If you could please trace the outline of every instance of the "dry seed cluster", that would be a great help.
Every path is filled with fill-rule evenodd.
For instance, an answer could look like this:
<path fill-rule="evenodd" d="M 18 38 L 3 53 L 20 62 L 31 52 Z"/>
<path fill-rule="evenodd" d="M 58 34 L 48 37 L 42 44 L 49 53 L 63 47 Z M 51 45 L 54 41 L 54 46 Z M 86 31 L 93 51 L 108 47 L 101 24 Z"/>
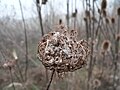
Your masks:
<path fill-rule="evenodd" d="M 86 41 L 84 40 L 77 41 L 76 39 L 77 33 L 75 30 L 68 31 L 64 26 L 61 26 L 57 27 L 57 30 L 55 30 L 47 34 L 42 37 L 42 41 L 41 39 L 38 46 L 38 56 L 41 61 L 46 68 L 50 70 L 55 70 L 59 73 L 66 72 L 70 71 L 71 72 L 81 68 L 85 65 L 86 65 L 86 59 L 89 53 L 88 45 Z"/>

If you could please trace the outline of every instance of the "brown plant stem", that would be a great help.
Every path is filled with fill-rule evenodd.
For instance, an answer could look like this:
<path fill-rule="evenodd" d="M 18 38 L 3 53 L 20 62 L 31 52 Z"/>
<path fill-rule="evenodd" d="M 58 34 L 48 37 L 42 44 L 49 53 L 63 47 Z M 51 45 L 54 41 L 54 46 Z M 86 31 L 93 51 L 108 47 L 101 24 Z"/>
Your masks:
<path fill-rule="evenodd" d="M 39 4 L 38 2 L 37 4 L 37 0 L 36 1 L 36 5 L 39 18 L 39 22 L 41 29 L 41 33 L 43 37 L 44 34 L 43 25 L 42 20 L 41 7 Z"/>
<path fill-rule="evenodd" d="M 13 90 L 16 90 L 13 82 L 14 82 L 12 74 L 12 70 L 10 66 L 9 68 L 10 74 L 12 86 L 13 88 Z"/>
<path fill-rule="evenodd" d="M 67 20 L 67 27 L 69 31 L 69 0 L 67 0 L 67 18 L 66 16 Z"/>
<path fill-rule="evenodd" d="M 36 0 L 36 5 L 39 18 L 39 22 L 41 29 L 41 34 L 43 37 L 44 33 L 44 32 L 42 20 L 41 7 L 37 1 L 39 0 Z M 47 69 L 45 69 L 46 77 L 46 81 L 48 81 L 48 73 Z"/>
<path fill-rule="evenodd" d="M 8 66 L 9 69 L 11 81 L 13 88 L 13 90 L 16 90 L 14 85 L 13 82 L 14 82 L 12 74 L 12 70 L 11 69 L 13 68 L 9 67 Z M 0 50 L 1 54 L 5 61 L 7 61 L 6 57 L 5 56 L 2 51 L 3 50 Z"/>
<path fill-rule="evenodd" d="M 26 60 L 25 65 L 26 63 L 25 68 L 25 82 L 27 80 L 27 76 L 28 66 L 28 45 L 27 36 L 27 32 L 26 25 L 23 12 L 21 1 L 19 0 L 19 3 L 22 17 L 23 23 L 24 32 L 25 36 L 25 45 L 26 51 L 25 56 Z"/>
<path fill-rule="evenodd" d="M 52 72 L 52 74 L 49 82 L 47 86 L 46 90 L 49 90 L 50 86 L 52 82 L 55 71 L 55 68 Z"/>

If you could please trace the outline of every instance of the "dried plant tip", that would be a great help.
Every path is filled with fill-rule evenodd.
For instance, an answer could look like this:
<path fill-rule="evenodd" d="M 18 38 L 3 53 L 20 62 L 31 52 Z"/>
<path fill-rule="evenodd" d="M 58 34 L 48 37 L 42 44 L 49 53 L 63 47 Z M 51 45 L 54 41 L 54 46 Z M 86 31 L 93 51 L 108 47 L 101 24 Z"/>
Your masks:
<path fill-rule="evenodd" d="M 109 40 L 105 40 L 104 42 L 103 40 L 102 46 L 102 50 L 105 51 L 105 52 L 110 50 L 111 44 Z"/>
<path fill-rule="evenodd" d="M 113 24 L 115 23 L 115 19 L 113 18 L 111 18 L 112 25 Z"/>
<path fill-rule="evenodd" d="M 39 4 L 40 3 L 39 0 L 36 0 L 36 3 Z"/>
<path fill-rule="evenodd" d="M 87 22 L 87 18 L 85 17 L 84 16 L 84 21 Z"/>
<path fill-rule="evenodd" d="M 90 17 L 90 11 L 86 10 L 85 13 L 86 17 Z"/>
<path fill-rule="evenodd" d="M 120 17 L 120 6 L 117 10 L 117 13 Z"/>
<path fill-rule="evenodd" d="M 97 79 L 94 79 L 93 82 L 93 87 L 96 88 L 97 88 L 101 86 L 101 81 Z"/>
<path fill-rule="evenodd" d="M 103 10 L 102 12 L 104 17 L 108 16 L 107 15 L 106 10 Z"/>
<path fill-rule="evenodd" d="M 17 61 L 18 60 L 12 60 L 8 61 L 3 64 L 3 68 L 11 68 L 15 66 Z"/>
<path fill-rule="evenodd" d="M 47 0 L 42 0 L 42 4 L 46 4 Z"/>
<path fill-rule="evenodd" d="M 78 11 L 77 10 L 76 8 L 75 11 L 76 15 Z"/>
<path fill-rule="evenodd" d="M 94 17 L 92 17 L 92 20 L 95 22 L 97 22 L 97 19 Z"/>
<path fill-rule="evenodd" d="M 105 18 L 106 23 L 109 24 L 109 19 L 107 18 Z"/>
<path fill-rule="evenodd" d="M 59 25 L 62 24 L 62 19 L 59 19 Z"/>
<path fill-rule="evenodd" d="M 120 41 L 120 34 L 117 34 L 116 37 L 116 41 Z"/>
<path fill-rule="evenodd" d="M 101 10 L 105 10 L 107 6 L 107 1 L 106 0 L 102 0 L 101 6 Z"/>
<path fill-rule="evenodd" d="M 50 36 L 50 37 L 44 40 L 46 42 L 40 41 L 40 42 L 38 46 L 38 54 L 40 58 L 41 56 L 41 59 L 40 59 L 42 63 L 46 68 L 50 70 L 54 70 L 59 73 L 68 72 L 70 71 L 71 72 L 81 68 L 85 65 L 86 65 L 86 58 L 88 57 L 89 53 L 89 46 L 85 43 L 88 43 L 84 40 L 77 41 L 76 37 L 77 33 L 76 30 L 72 30 L 70 31 L 63 28 L 64 29 L 58 29 L 59 28 L 61 27 L 59 27 L 56 29 L 58 30 L 55 30 L 47 34 Z M 44 38 L 45 38 L 45 36 L 41 37 Z M 54 34 L 51 34 L 52 33 Z"/>
<path fill-rule="evenodd" d="M 98 7 L 98 13 L 101 14 L 101 11 Z"/>
<path fill-rule="evenodd" d="M 72 17 L 74 18 L 78 15 L 75 13 L 76 12 L 72 13 Z"/>
<path fill-rule="evenodd" d="M 72 13 L 72 17 L 75 18 L 77 15 L 77 9 L 74 10 L 76 11 Z"/>

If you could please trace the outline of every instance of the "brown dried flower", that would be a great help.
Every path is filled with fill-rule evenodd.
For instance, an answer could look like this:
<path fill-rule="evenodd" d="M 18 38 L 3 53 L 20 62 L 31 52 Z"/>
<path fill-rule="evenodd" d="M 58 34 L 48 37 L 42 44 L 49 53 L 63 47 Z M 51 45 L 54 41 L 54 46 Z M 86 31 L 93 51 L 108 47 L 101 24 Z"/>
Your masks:
<path fill-rule="evenodd" d="M 107 1 L 106 0 L 102 0 L 101 6 L 101 10 L 105 10 L 107 6 Z"/>
<path fill-rule="evenodd" d="M 85 13 L 86 17 L 90 17 L 90 11 L 86 10 Z"/>
<path fill-rule="evenodd" d="M 111 18 L 112 25 L 113 24 L 115 23 L 115 19 L 113 18 Z"/>
<path fill-rule="evenodd" d="M 74 10 L 76 11 L 72 13 L 72 17 L 75 18 L 77 15 L 77 9 Z"/>
<path fill-rule="evenodd" d="M 50 70 L 54 70 L 59 73 L 66 72 L 70 71 L 71 72 L 81 68 L 85 65 L 86 65 L 86 58 L 87 58 L 89 54 L 89 50 L 87 42 L 84 40 L 78 41 L 76 40 L 76 36 L 77 32 L 75 30 L 71 30 L 71 31 L 66 30 L 66 28 L 59 29 L 59 27 L 58 26 L 57 30 L 55 30 L 47 34 L 47 37 L 50 37 L 48 38 L 47 39 L 45 34 L 45 37 L 44 35 L 41 41 L 39 43 L 38 50 L 38 54 L 41 59 L 40 59 L 43 64 L 46 68 Z"/>
<path fill-rule="evenodd" d="M 105 18 L 106 24 L 109 24 L 109 19 L 107 18 Z"/>
<path fill-rule="evenodd" d="M 117 11 L 117 13 L 120 17 L 120 6 Z"/>
<path fill-rule="evenodd" d="M 104 40 L 102 44 L 102 50 L 105 51 L 105 52 L 110 50 L 111 44 L 109 40 Z"/>
<path fill-rule="evenodd" d="M 36 3 L 39 4 L 40 3 L 39 0 L 36 0 Z"/>
<path fill-rule="evenodd" d="M 87 18 L 85 17 L 84 16 L 84 21 L 87 22 Z"/>
<path fill-rule="evenodd" d="M 105 18 L 107 15 L 106 10 L 103 10 L 102 13 Z"/>
<path fill-rule="evenodd" d="M 15 66 L 17 61 L 18 60 L 10 60 L 6 62 L 5 62 L 2 67 L 5 68 L 11 68 Z"/>
<path fill-rule="evenodd" d="M 119 41 L 120 39 L 120 34 L 117 34 L 116 37 L 116 41 Z"/>
<path fill-rule="evenodd" d="M 45 3 L 49 0 L 42 0 L 42 4 L 47 4 Z"/>
<path fill-rule="evenodd" d="M 93 82 L 93 87 L 96 88 L 97 88 L 101 86 L 101 81 L 98 79 L 94 79 Z"/>
<path fill-rule="evenodd" d="M 101 11 L 98 7 L 98 13 L 101 14 Z"/>
<path fill-rule="evenodd" d="M 62 24 L 62 19 L 59 19 L 59 25 Z"/>

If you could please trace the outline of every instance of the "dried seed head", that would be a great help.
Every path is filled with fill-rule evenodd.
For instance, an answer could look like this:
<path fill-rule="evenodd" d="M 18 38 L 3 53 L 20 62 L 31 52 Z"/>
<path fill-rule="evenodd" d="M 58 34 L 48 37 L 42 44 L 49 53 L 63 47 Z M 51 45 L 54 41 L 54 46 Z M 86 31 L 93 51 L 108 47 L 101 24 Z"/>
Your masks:
<path fill-rule="evenodd" d="M 117 34 L 116 37 L 116 41 L 120 41 L 120 34 Z"/>
<path fill-rule="evenodd" d="M 11 68 L 15 66 L 17 61 L 18 60 L 10 60 L 8 61 L 3 64 L 3 68 Z"/>
<path fill-rule="evenodd" d="M 38 56 L 42 58 L 40 59 L 42 63 L 47 69 L 51 70 L 55 70 L 59 73 L 71 71 L 71 72 L 81 68 L 85 65 L 86 65 L 86 58 L 88 57 L 89 53 L 89 49 L 86 41 L 85 40 L 77 41 L 76 37 L 77 33 L 75 30 L 73 30 L 69 31 L 64 28 L 60 29 L 62 28 L 58 27 L 57 30 L 53 31 L 47 34 L 51 37 L 47 38 L 44 38 L 47 36 L 43 36 L 44 42 L 42 41 L 41 40 L 38 46 Z"/>
<path fill-rule="evenodd" d="M 102 0 L 101 6 L 101 10 L 105 10 L 107 6 L 107 1 L 106 0 Z"/>
<path fill-rule="evenodd" d="M 59 19 L 59 25 L 62 24 L 62 19 Z"/>
<path fill-rule="evenodd" d="M 101 11 L 98 7 L 98 13 L 101 14 Z"/>
<path fill-rule="evenodd" d="M 113 24 L 115 23 L 115 19 L 113 18 L 111 18 L 112 25 Z"/>
<path fill-rule="evenodd" d="M 109 24 L 109 19 L 107 18 L 105 18 L 106 23 Z"/>
<path fill-rule="evenodd" d="M 117 13 L 120 17 L 120 6 L 117 10 Z"/>
<path fill-rule="evenodd" d="M 90 11 L 86 10 L 85 13 L 86 17 L 90 17 Z"/>
<path fill-rule="evenodd" d="M 91 17 L 94 22 L 97 22 L 97 19 L 95 17 Z"/>
<path fill-rule="evenodd" d="M 109 40 L 104 40 L 102 44 L 102 50 L 105 51 L 105 52 L 110 50 L 111 44 Z"/>
<path fill-rule="evenodd" d="M 102 13 L 105 18 L 107 15 L 106 10 L 103 10 Z"/>
<path fill-rule="evenodd" d="M 87 18 L 85 17 L 84 16 L 84 21 L 87 22 Z"/>
<path fill-rule="evenodd" d="M 45 3 L 49 0 L 42 0 L 42 4 L 47 4 Z"/>
<path fill-rule="evenodd" d="M 101 81 L 98 79 L 94 79 L 93 82 L 93 87 L 96 88 L 97 88 L 101 86 Z"/>
<path fill-rule="evenodd" d="M 75 11 L 76 15 L 78 11 L 77 10 L 76 8 Z"/>
<path fill-rule="evenodd" d="M 75 18 L 77 15 L 77 10 L 76 8 L 74 13 L 72 13 L 72 17 Z"/>
<path fill-rule="evenodd" d="M 39 4 L 39 0 L 36 0 L 36 3 Z"/>
<path fill-rule="evenodd" d="M 72 12 L 72 17 L 75 18 L 77 14 L 74 12 L 73 14 Z"/>

